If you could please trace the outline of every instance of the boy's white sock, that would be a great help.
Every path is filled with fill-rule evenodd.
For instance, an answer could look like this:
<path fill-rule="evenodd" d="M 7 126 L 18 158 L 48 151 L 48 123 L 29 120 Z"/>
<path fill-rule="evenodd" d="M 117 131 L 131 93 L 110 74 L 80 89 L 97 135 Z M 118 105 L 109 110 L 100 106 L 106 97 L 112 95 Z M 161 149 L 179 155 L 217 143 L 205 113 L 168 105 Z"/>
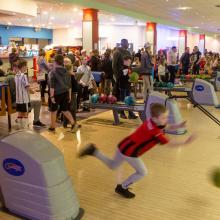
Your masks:
<path fill-rule="evenodd" d="M 22 120 L 22 128 L 24 129 L 28 129 L 29 125 L 28 117 L 23 117 Z"/>

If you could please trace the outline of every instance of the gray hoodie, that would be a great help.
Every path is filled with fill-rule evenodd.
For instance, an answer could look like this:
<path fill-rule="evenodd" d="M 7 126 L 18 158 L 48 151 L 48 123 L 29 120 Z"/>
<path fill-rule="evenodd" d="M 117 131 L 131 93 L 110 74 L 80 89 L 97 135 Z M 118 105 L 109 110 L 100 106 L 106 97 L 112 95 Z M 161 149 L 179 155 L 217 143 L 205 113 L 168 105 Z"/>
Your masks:
<path fill-rule="evenodd" d="M 51 71 L 50 76 L 50 88 L 54 88 L 55 91 L 54 92 L 55 95 L 59 95 L 68 92 L 71 87 L 71 79 L 70 75 L 69 75 L 64 67 L 60 66 L 57 67 Z"/>

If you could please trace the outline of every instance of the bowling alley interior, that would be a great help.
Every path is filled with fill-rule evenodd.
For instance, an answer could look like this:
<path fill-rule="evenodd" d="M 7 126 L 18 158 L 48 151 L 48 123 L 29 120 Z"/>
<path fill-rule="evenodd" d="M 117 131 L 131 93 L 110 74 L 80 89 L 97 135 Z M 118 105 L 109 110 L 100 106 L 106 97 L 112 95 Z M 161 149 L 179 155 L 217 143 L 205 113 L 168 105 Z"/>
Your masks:
<path fill-rule="evenodd" d="M 1 0 L 0 9 L 0 220 L 177 220 L 220 220 L 220 39 L 219 14 L 220 2 L 216 0 L 156 0 L 111 0 L 60 0 Z"/>

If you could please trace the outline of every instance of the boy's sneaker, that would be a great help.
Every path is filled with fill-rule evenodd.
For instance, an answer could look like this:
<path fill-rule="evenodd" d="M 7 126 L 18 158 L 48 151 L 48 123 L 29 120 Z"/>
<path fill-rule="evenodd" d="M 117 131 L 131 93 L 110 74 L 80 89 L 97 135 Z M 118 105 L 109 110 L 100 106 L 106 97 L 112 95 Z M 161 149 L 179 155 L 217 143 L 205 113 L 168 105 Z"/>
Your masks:
<path fill-rule="evenodd" d="M 115 192 L 126 198 L 134 198 L 135 196 L 136 195 L 128 190 L 130 189 L 124 189 L 121 184 L 118 184 L 116 188 L 115 187 Z"/>
<path fill-rule="evenodd" d="M 51 132 L 55 132 L 55 128 L 49 127 L 48 130 L 49 131 Z"/>
<path fill-rule="evenodd" d="M 92 156 L 97 149 L 95 145 L 93 144 L 89 144 L 85 146 L 81 151 L 78 156 L 79 157 L 81 158 L 87 156 Z"/>
<path fill-rule="evenodd" d="M 35 121 L 37 122 L 33 121 L 33 126 L 36 127 L 46 127 L 46 125 L 39 121 Z"/>

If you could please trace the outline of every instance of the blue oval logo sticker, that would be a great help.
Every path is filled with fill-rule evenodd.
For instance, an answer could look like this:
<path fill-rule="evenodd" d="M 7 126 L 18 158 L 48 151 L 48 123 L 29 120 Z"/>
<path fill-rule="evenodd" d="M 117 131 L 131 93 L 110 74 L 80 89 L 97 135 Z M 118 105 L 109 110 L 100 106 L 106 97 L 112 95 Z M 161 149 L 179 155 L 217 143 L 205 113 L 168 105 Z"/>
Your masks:
<path fill-rule="evenodd" d="M 198 85 L 194 88 L 198 91 L 204 91 L 205 90 L 204 86 L 200 85 Z"/>
<path fill-rule="evenodd" d="M 220 81 L 220 77 L 219 76 L 217 80 Z"/>
<path fill-rule="evenodd" d="M 25 170 L 25 169 L 22 163 L 19 161 L 15 159 L 11 158 L 8 158 L 3 161 L 3 167 L 6 172 L 11 175 L 16 176 L 22 176 L 24 174 Z"/>

